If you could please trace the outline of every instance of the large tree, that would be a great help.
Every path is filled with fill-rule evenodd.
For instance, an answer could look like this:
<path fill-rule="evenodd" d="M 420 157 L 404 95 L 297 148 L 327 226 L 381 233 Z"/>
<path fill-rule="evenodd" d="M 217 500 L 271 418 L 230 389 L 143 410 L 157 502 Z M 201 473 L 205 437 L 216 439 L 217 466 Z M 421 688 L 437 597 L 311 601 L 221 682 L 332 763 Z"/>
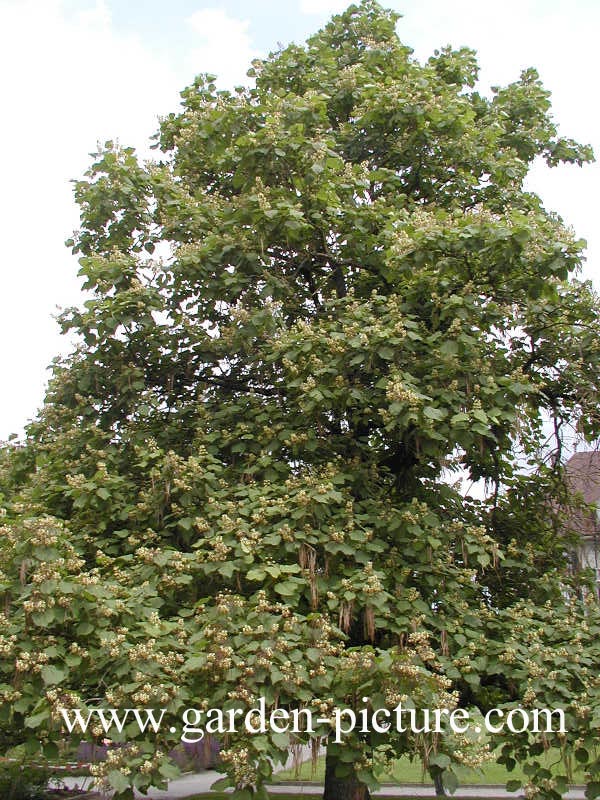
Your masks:
<path fill-rule="evenodd" d="M 155 163 L 141 164 L 132 150 L 108 141 L 76 188 L 82 227 L 73 240 L 89 300 L 62 315 L 62 326 L 80 342 L 68 358 L 56 363 L 44 406 L 23 442 L 3 449 L 0 485 L 6 512 L 1 545 L 3 726 L 25 732 L 26 747 L 52 755 L 62 738 L 59 708 L 166 706 L 172 722 L 188 707 L 248 710 L 263 696 L 268 707 L 311 708 L 325 718 L 337 707 L 417 706 L 559 705 L 567 710 L 567 735 L 504 736 L 502 758 L 526 761 L 533 784 L 553 797 L 569 777 L 552 782 L 538 754 L 551 743 L 595 773 L 600 625 L 596 607 L 569 589 L 564 567 L 568 543 L 559 516 L 562 431 L 574 424 L 588 439 L 598 435 L 599 327 L 598 303 L 589 285 L 576 280 L 584 246 L 522 183 L 534 159 L 581 164 L 592 159 L 590 149 L 556 135 L 547 92 L 533 69 L 487 95 L 476 92 L 477 64 L 472 50 L 444 48 L 421 65 L 396 35 L 397 15 L 368 0 L 332 20 L 303 46 L 291 45 L 252 65 L 252 87 L 220 92 L 206 74 L 182 92 L 182 110 L 161 121 Z M 452 789 L 454 764 L 480 762 L 486 746 L 445 732 L 439 735 L 354 733 L 327 747 L 326 798 L 366 798 L 378 765 L 402 753 L 418 754 L 431 775 Z M 175 773 L 166 755 L 181 733 L 141 734 L 134 724 L 112 738 L 126 742 L 101 770 L 121 796 Z M 223 742 L 221 758 L 240 799 L 260 794 L 275 759 L 284 757 L 291 737 L 271 730 L 262 734 L 234 733 Z M 462 495 L 452 473 L 486 482 L 486 501 Z M 331 730 L 325 722 L 299 740 L 316 741 Z M 550 423 L 554 447 L 541 446 Z"/>

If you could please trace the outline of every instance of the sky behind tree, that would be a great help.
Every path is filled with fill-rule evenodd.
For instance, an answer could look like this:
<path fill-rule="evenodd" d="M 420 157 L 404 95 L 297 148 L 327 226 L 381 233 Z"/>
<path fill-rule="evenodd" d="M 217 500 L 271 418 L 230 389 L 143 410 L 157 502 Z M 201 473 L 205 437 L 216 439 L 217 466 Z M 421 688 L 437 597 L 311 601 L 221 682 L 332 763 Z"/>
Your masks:
<path fill-rule="evenodd" d="M 292 41 L 300 43 L 348 3 L 331 0 L 228 0 L 219 3 L 214 0 L 121 0 L 0 0 L 0 100 L 4 123 L 0 128 L 0 151 L 4 155 L 0 207 L 3 235 L 3 284 L 0 296 L 0 361 L 4 377 L 0 408 L 0 439 L 19 432 L 41 404 L 51 358 L 70 349 L 53 318 L 57 309 L 82 301 L 76 261 L 63 243 L 79 223 L 70 181 L 81 176 L 97 143 L 112 138 L 151 157 L 150 137 L 158 127 L 158 116 L 177 110 L 180 90 L 200 71 L 216 72 L 223 87 L 243 83 L 251 60 Z M 596 39 L 600 24 L 600 4 L 595 0 L 507 0 L 502 4 L 469 0 L 391 0 L 384 4 L 404 14 L 397 27 L 400 37 L 421 61 L 444 44 L 476 48 L 481 66 L 480 91 L 517 79 L 521 70 L 534 65 L 553 95 L 553 109 L 562 134 L 590 144 L 600 153 L 600 112 L 596 100 L 600 56 Z M 534 166 L 528 185 L 542 196 L 546 206 L 559 212 L 589 244 L 584 274 L 600 289 L 600 240 L 595 217 L 600 166 L 546 168 L 543 164 Z"/>

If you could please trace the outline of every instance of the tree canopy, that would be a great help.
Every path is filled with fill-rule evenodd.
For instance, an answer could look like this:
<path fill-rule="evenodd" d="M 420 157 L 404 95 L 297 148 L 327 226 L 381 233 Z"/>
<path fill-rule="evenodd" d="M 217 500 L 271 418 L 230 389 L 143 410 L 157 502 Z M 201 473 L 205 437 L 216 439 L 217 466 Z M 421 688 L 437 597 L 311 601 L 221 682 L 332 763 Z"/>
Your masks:
<path fill-rule="evenodd" d="M 55 364 L 45 403 L 23 442 L 2 449 L 0 500 L 5 510 L 0 547 L 2 726 L 23 733 L 26 748 L 53 756 L 63 737 L 59 708 L 166 707 L 172 721 L 186 708 L 250 709 L 264 696 L 268 707 L 312 708 L 325 717 L 337 707 L 394 706 L 400 699 L 419 708 L 563 707 L 568 733 L 500 735 L 504 763 L 525 762 L 534 789 L 552 798 L 565 791 L 571 753 L 590 771 L 589 797 L 600 794 L 598 758 L 600 618 L 590 596 L 572 590 L 565 569 L 569 541 L 560 521 L 562 439 L 568 426 L 592 440 L 600 433 L 597 390 L 600 365 L 599 305 L 590 285 L 577 279 L 584 244 L 522 184 L 534 159 L 581 165 L 593 159 L 590 149 L 558 135 L 547 92 L 532 68 L 507 87 L 479 92 L 475 52 L 443 48 L 421 65 L 395 33 L 399 16 L 368 0 L 334 18 L 303 45 L 290 45 L 252 64 L 250 86 L 223 92 L 204 74 L 182 92 L 182 109 L 161 121 L 153 163 L 141 163 L 132 149 L 107 141 L 76 188 L 82 226 L 69 244 L 78 255 L 88 300 L 61 315 L 61 325 L 79 340 L 71 355 Z M 429 736 L 356 732 L 328 748 L 327 797 L 365 797 L 379 767 L 401 753 L 417 754 L 431 774 L 453 789 L 455 764 L 480 764 L 488 745 L 446 732 Z M 182 732 L 141 733 L 133 724 L 111 738 L 125 743 L 98 769 L 122 797 L 177 773 L 167 756 Z M 240 800 L 262 796 L 275 759 L 286 757 L 289 734 L 239 732 L 225 738 L 220 756 Z M 564 776 L 552 779 L 539 754 L 555 745 L 565 757 Z M 463 493 L 453 481 L 462 472 L 488 485 L 485 501 Z M 316 740 L 331 731 L 324 723 L 301 741 Z M 549 420 L 554 432 L 552 447 L 541 446 Z"/>

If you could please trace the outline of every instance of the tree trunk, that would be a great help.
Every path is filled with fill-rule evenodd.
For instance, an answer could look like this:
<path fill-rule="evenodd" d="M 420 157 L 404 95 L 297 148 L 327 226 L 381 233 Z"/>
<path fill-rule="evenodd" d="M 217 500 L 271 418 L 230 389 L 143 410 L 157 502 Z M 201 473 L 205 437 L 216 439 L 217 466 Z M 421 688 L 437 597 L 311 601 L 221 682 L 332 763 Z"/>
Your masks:
<path fill-rule="evenodd" d="M 370 794 L 367 786 L 357 779 L 356 775 L 353 773 L 345 777 L 337 777 L 335 773 L 338 762 L 337 758 L 327 753 L 326 758 L 324 791 L 323 800 L 370 800 Z"/>

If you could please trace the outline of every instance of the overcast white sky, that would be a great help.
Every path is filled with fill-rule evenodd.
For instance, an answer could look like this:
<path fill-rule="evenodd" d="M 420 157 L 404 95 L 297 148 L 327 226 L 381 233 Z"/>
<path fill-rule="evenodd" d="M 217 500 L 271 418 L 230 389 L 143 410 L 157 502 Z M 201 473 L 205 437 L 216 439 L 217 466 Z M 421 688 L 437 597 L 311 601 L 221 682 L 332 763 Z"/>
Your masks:
<path fill-rule="evenodd" d="M 251 59 L 292 40 L 299 42 L 348 3 L 323 0 L 229 0 L 222 2 L 195 0 L 7 0 L 0 0 L 0 86 L 2 177 L 0 200 L 2 279 L 0 298 L 0 363 L 3 389 L 0 395 L 0 439 L 21 430 L 41 404 L 50 359 L 67 349 L 53 318 L 57 308 L 76 304 L 80 298 L 77 263 L 63 244 L 78 222 L 70 180 L 82 176 L 97 142 L 113 137 L 149 155 L 149 136 L 157 129 L 157 116 L 178 108 L 179 92 L 200 71 L 216 72 L 224 85 L 242 82 Z M 502 4 L 476 0 L 395 0 L 385 3 L 403 13 L 398 33 L 421 60 L 442 44 L 470 45 L 479 51 L 482 87 L 514 80 L 525 66 L 536 66 L 553 94 L 554 113 L 563 134 L 593 145 L 600 157 L 600 113 L 598 100 L 600 4 L 595 0 L 506 0 Z M 529 185 L 540 193 L 548 207 L 558 211 L 589 243 L 585 273 L 600 289 L 600 242 L 595 219 L 600 167 L 535 169 Z"/>

